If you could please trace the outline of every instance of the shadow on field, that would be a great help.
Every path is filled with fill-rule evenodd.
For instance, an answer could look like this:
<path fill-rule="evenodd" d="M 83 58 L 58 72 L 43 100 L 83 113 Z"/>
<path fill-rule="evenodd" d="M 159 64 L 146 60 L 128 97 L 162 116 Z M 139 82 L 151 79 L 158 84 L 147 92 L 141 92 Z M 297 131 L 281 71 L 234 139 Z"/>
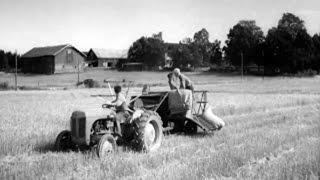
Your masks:
<path fill-rule="evenodd" d="M 181 133 L 177 133 L 166 135 L 164 136 L 174 136 L 172 137 L 177 136 L 185 137 L 196 138 L 203 138 L 212 137 L 214 136 L 214 132 L 209 132 L 211 133 L 200 131 L 202 132 L 198 132 L 195 134 L 189 134 Z"/>
<path fill-rule="evenodd" d="M 52 143 L 46 143 L 48 144 L 43 144 L 35 146 L 33 150 L 37 152 L 41 153 L 56 152 L 54 153 L 61 152 L 79 152 L 85 154 L 92 152 L 93 150 L 92 148 L 84 147 L 78 147 L 63 151 L 60 151 L 56 150 L 55 145 Z"/>
<path fill-rule="evenodd" d="M 215 136 L 215 132 L 205 132 L 201 131 L 203 132 L 199 132 L 196 134 L 190 135 L 186 135 L 186 136 L 194 138 L 204 138 L 211 137 Z"/>
<path fill-rule="evenodd" d="M 224 72 L 208 71 L 203 71 L 205 72 L 196 73 L 198 74 L 193 74 L 193 76 L 199 76 L 208 75 L 212 75 L 224 77 L 237 77 L 241 75 L 239 72 Z"/>
<path fill-rule="evenodd" d="M 210 132 L 210 133 L 202 131 L 199 131 L 195 134 L 190 134 L 180 133 L 168 134 L 164 136 L 167 137 L 186 137 L 198 139 L 212 137 L 214 136 L 214 132 Z M 53 142 L 49 142 L 45 143 L 46 142 L 40 142 L 42 143 L 38 143 L 33 147 L 33 151 L 40 153 L 59 152 L 61 152 L 57 150 L 56 151 L 55 145 Z M 61 151 L 62 152 L 68 152 L 68 151 L 79 152 L 85 154 L 95 152 L 96 149 L 93 147 L 75 147 L 67 151 Z M 122 151 L 125 152 L 135 151 L 131 146 L 131 148 L 127 145 L 123 144 L 119 144 L 117 149 Z"/>
<path fill-rule="evenodd" d="M 39 144 L 35 145 L 34 150 L 35 151 L 40 153 L 55 152 L 56 152 L 55 148 L 53 143 L 48 143 L 44 144 Z"/>

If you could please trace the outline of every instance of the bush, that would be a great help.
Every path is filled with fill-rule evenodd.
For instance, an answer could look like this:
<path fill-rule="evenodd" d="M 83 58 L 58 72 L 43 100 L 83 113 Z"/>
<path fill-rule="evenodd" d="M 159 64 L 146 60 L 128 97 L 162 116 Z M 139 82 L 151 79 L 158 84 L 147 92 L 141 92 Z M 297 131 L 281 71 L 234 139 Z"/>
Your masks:
<path fill-rule="evenodd" d="M 317 71 L 309 69 L 308 70 L 300 71 L 296 74 L 296 76 L 301 77 L 313 77 L 317 75 Z"/>
<path fill-rule="evenodd" d="M 0 90 L 6 90 L 10 89 L 9 83 L 7 82 L 0 82 Z"/>
<path fill-rule="evenodd" d="M 96 88 L 100 87 L 99 83 L 96 81 L 92 79 L 87 79 L 82 82 L 86 88 Z"/>

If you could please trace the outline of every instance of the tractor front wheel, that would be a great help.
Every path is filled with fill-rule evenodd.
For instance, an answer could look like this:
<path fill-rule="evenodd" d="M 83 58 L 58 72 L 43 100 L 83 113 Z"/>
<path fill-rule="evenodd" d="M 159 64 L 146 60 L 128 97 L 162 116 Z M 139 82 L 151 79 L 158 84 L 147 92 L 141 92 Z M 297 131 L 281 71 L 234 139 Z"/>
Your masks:
<path fill-rule="evenodd" d="M 64 152 L 70 150 L 74 147 L 73 143 L 71 139 L 71 132 L 67 130 L 63 130 L 65 131 L 60 132 L 57 137 L 56 140 L 55 144 L 55 148 L 57 151 L 61 151 Z"/>
<path fill-rule="evenodd" d="M 98 144 L 97 149 L 97 153 L 98 157 L 102 158 L 106 156 L 111 153 L 115 152 L 117 147 L 115 138 L 111 135 L 109 134 L 105 134 L 107 135 L 103 135 Z"/>
<path fill-rule="evenodd" d="M 134 134 L 134 138 L 132 142 L 132 148 L 135 150 L 148 152 L 157 150 L 161 145 L 163 137 L 162 124 L 160 116 L 155 112 L 153 111 L 145 111 L 141 116 L 141 117 L 134 121 L 135 125 L 134 127 L 135 132 Z"/>
<path fill-rule="evenodd" d="M 193 122 L 189 120 L 187 120 L 187 122 L 185 124 L 184 130 L 185 134 L 192 135 L 196 134 L 197 132 L 197 128 L 198 128 L 196 123 Z"/>

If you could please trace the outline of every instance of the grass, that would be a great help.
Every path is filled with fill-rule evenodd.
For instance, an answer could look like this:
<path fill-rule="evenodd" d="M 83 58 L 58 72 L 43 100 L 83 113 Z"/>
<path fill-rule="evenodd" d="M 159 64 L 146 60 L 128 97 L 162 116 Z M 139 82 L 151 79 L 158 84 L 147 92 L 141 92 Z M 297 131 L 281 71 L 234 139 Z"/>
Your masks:
<path fill-rule="evenodd" d="M 124 72 L 113 70 L 108 70 L 99 69 L 95 70 L 88 70 L 80 74 L 80 81 L 87 79 L 92 79 L 96 81 L 102 85 L 104 80 L 113 80 L 124 81 L 122 80 L 131 81 L 135 81 L 135 85 L 141 85 L 147 83 L 155 85 L 167 86 L 168 82 L 167 76 L 168 72 Z M 40 87 L 65 87 L 70 88 L 74 87 L 77 83 L 77 73 L 65 73 L 63 74 L 46 75 L 28 74 L 18 74 L 18 86 Z M 206 76 L 213 73 L 207 72 L 208 73 L 192 72 L 185 73 L 192 78 L 195 82 L 201 84 L 218 83 L 222 83 L 227 78 L 224 76 L 218 76 L 214 75 L 215 79 L 212 79 L 212 76 Z M 8 82 L 10 86 L 14 86 L 15 80 L 14 82 L 15 77 L 14 74 L 0 74 L 0 82 Z M 236 81 L 240 79 L 239 77 L 234 77 L 230 76 L 229 81 L 234 80 L 232 81 Z"/>
<path fill-rule="evenodd" d="M 98 159 L 95 152 L 81 152 L 59 153 L 53 151 L 53 145 L 57 134 L 61 131 L 69 128 L 69 120 L 71 112 L 76 109 L 91 108 L 99 108 L 102 102 L 95 98 L 90 97 L 91 94 L 105 94 L 109 92 L 105 89 L 76 89 L 65 91 L 40 91 L 0 92 L 0 130 L 1 134 L 0 159 L 0 179 L 320 179 L 320 78 L 269 78 L 265 79 L 250 77 L 243 80 L 214 75 L 206 76 L 202 74 L 190 75 L 192 79 L 203 79 L 198 81 L 197 89 L 207 89 L 211 91 L 208 97 L 215 113 L 225 120 L 227 126 L 213 135 L 203 135 L 191 136 L 175 135 L 166 137 L 160 149 L 156 152 L 147 154 L 121 150 L 103 159 Z M 164 74 L 156 74 L 154 79 L 148 82 L 158 82 Z M 130 95 L 139 93 L 142 88 L 134 88 Z M 152 87 L 153 90 L 164 90 L 168 87 Z M 141 74 L 137 77 L 143 78 Z"/>

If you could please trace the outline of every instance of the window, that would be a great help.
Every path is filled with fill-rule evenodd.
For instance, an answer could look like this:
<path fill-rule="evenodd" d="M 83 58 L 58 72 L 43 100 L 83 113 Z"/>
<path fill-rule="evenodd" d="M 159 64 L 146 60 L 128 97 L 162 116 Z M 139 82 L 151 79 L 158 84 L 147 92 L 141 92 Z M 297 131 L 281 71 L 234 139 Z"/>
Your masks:
<path fill-rule="evenodd" d="M 67 63 L 72 63 L 73 61 L 73 53 L 71 49 L 67 49 Z"/>

